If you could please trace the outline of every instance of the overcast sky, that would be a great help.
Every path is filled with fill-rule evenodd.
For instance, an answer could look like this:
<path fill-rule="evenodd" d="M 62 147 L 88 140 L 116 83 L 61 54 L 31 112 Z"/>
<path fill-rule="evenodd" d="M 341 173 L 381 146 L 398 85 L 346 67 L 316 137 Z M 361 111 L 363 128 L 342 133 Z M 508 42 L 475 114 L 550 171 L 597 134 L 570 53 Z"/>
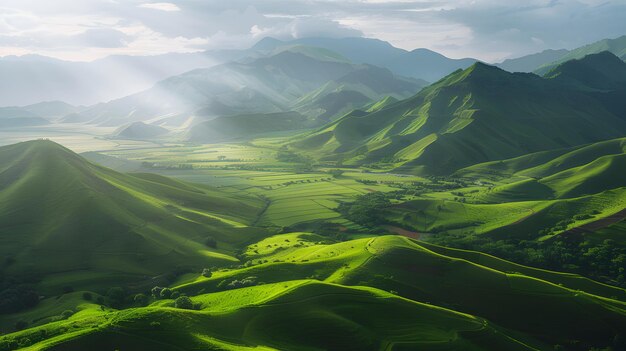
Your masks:
<path fill-rule="evenodd" d="M 267 35 L 283 39 L 317 36 L 345 37 L 360 36 L 382 39 L 404 49 L 429 48 L 454 58 L 473 57 L 492 62 L 536 52 L 549 48 L 572 48 L 604 38 L 612 38 L 626 34 L 626 0 L 343 0 L 170 0 L 166 2 L 134 0 L 0 0 L 0 56 L 35 53 L 70 60 L 91 60 L 113 54 L 149 55 L 170 52 L 186 52 L 223 48 L 245 48 Z"/>

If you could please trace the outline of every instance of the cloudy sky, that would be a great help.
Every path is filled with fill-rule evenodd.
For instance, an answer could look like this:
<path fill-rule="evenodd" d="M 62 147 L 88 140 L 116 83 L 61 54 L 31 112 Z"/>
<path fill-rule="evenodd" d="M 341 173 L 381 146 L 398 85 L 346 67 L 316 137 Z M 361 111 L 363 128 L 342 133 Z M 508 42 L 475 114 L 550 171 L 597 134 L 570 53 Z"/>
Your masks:
<path fill-rule="evenodd" d="M 611 38 L 626 34 L 626 0 L 296 0 L 168 0 L 160 1 L 130 0 L 0 0 L 0 56 L 38 54 L 71 60 L 91 60 L 113 54 L 148 55 L 170 52 L 191 52 L 209 49 L 245 48 L 267 35 L 283 39 L 317 36 L 345 37 L 360 36 L 382 39 L 404 49 L 428 48 L 456 58 L 473 57 L 493 62 L 509 57 L 515 57 L 549 48 L 572 48 L 604 38 Z"/>

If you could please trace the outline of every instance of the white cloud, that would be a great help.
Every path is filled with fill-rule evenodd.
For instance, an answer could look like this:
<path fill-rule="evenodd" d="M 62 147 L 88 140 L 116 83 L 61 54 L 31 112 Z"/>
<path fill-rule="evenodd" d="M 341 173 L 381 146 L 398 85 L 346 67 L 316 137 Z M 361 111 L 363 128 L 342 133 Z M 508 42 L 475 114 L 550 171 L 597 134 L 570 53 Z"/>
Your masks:
<path fill-rule="evenodd" d="M 535 52 L 548 48 L 571 48 L 604 38 L 626 34 L 626 1 L 606 0 L 361 0 L 167 0 L 123 0 L 38 0 L 0 1 L 0 56 L 12 53 L 35 53 L 64 58 L 87 60 L 113 54 L 136 54 L 151 55 L 166 52 L 185 52 L 211 48 L 245 48 L 266 35 L 286 39 L 316 36 L 365 36 L 381 39 L 408 50 L 423 47 L 435 50 L 452 57 L 474 57 L 489 61 Z"/>
<path fill-rule="evenodd" d="M 174 12 L 181 11 L 181 10 L 176 4 L 170 3 L 160 2 L 162 3 L 146 3 L 138 5 L 138 7 L 169 12 Z"/>

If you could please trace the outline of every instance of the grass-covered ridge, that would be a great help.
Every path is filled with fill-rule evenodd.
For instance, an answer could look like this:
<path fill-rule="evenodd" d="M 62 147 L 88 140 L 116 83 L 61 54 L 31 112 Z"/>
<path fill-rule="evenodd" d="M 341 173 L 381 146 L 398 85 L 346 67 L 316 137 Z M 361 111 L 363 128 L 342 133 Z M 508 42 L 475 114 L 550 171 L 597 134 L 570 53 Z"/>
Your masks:
<path fill-rule="evenodd" d="M 625 81 L 626 64 L 608 52 L 587 57 L 574 64 L 585 68 L 584 72 L 568 68 L 573 64 L 569 62 L 554 70 L 553 76 L 541 77 L 531 74 L 511 73 L 478 62 L 464 71 L 459 70 L 421 91 L 413 97 L 370 112 L 351 113 L 313 133 L 307 139 L 294 141 L 292 147 L 325 161 L 332 161 L 348 165 L 361 165 L 417 174 L 448 174 L 461 168 L 484 162 L 509 158 L 540 151 L 569 147 L 623 136 L 626 126 L 623 116 L 623 91 L 618 89 Z M 593 72 L 604 73 L 590 77 Z"/>
<path fill-rule="evenodd" d="M 567 345 L 606 345 L 626 322 L 626 304 L 605 296 L 612 295 L 623 301 L 626 297 L 626 291 L 602 285 L 577 276 L 532 269 L 473 252 L 450 250 L 394 236 L 361 239 L 338 243 L 321 243 L 319 237 L 305 232 L 275 236 L 249 246 L 246 256 L 254 263 L 249 267 L 214 271 L 211 277 L 188 278 L 173 290 L 192 296 L 193 309 L 182 309 L 169 299 L 155 301 L 149 306 L 118 311 L 84 303 L 72 317 L 3 337 L 0 343 L 35 341 L 34 349 L 70 350 L 79 349 L 88 344 L 97 349 L 128 348 L 190 349 L 211 347 L 219 349 L 321 349 L 398 350 L 428 348 L 447 350 L 551 350 L 554 344 Z M 246 286 L 236 287 L 220 282 L 249 280 Z M 261 250 L 270 246 L 283 249 Z M 528 325 L 530 318 L 537 322 Z M 68 327 L 75 331 L 67 334 Z"/>
<path fill-rule="evenodd" d="M 6 258 L 2 271 L 5 276 L 14 276 L 39 285 L 41 292 L 60 292 L 63 287 L 96 289 L 113 281 L 135 282 L 185 266 L 199 268 L 216 263 L 237 261 L 233 256 L 234 248 L 266 233 L 263 229 L 252 229 L 248 227 L 262 210 L 264 202 L 257 198 L 226 194 L 208 186 L 193 185 L 152 174 L 122 174 L 91 163 L 61 146 L 50 141 L 33 141 L 0 148 L 0 225 L 1 255 Z M 205 242 L 209 236 L 216 242 L 209 247 Z"/>

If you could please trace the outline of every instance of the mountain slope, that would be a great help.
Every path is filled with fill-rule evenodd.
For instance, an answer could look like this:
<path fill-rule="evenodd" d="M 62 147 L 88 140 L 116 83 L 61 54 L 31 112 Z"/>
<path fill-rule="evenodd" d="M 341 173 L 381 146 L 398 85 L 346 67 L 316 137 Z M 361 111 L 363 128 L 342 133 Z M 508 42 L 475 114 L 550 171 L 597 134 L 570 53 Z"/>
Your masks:
<path fill-rule="evenodd" d="M 146 124 L 142 122 L 136 122 L 129 125 L 121 127 L 116 130 L 113 135 L 117 137 L 132 139 L 146 139 L 155 138 L 166 134 L 170 131 L 160 126 Z"/>
<path fill-rule="evenodd" d="M 172 299 L 157 300 L 148 306 L 120 311 L 100 309 L 98 305 L 83 304 L 77 314 L 68 319 L 0 337 L 0 341 L 28 339 L 27 344 L 45 350 L 81 350 L 87 345 L 96 350 L 135 348 L 139 345 L 166 350 L 192 349 L 261 350 L 323 349 L 328 350 L 411 350 L 415 349 L 466 350 L 553 350 L 555 345 L 572 345 L 583 350 L 610 345 L 626 321 L 626 291 L 594 282 L 579 276 L 530 268 L 471 251 L 449 249 L 396 236 L 366 238 L 335 243 L 319 241 L 321 237 L 308 233 L 290 233 L 267 238 L 248 247 L 244 254 L 250 263 L 245 267 L 218 271 L 213 276 L 192 278 L 174 287 L 175 291 L 188 294 L 196 307 L 192 310 L 177 307 Z M 63 328 L 74 324 L 73 334 L 63 334 Z M 248 281 L 248 286 L 237 286 L 234 282 Z"/>
<path fill-rule="evenodd" d="M 19 276 L 28 272 L 32 277 L 43 278 L 40 287 L 45 291 L 59 289 L 59 284 L 87 286 L 98 288 L 107 282 L 137 281 L 146 280 L 145 276 L 166 273 L 177 267 L 195 267 L 199 269 L 206 264 L 237 260 L 228 255 L 236 245 L 249 239 L 248 235 L 263 235 L 263 230 L 249 230 L 246 224 L 252 222 L 263 203 L 259 200 L 228 195 L 208 187 L 198 187 L 154 175 L 126 175 L 95 165 L 57 144 L 47 141 L 32 141 L 0 148 L 0 255 L 11 258 L 12 264 L 2 267 L 5 276 Z M 218 250 L 205 246 L 206 236 L 212 236 L 218 243 Z"/>
<path fill-rule="evenodd" d="M 572 50 L 571 51 L 554 62 L 548 63 L 540 67 L 535 70 L 536 73 L 542 75 L 548 72 L 556 66 L 567 61 L 575 59 L 580 59 L 588 55 L 599 53 L 603 51 L 608 51 L 623 60 L 626 60 L 626 35 L 613 39 L 606 39 Z"/>
<path fill-rule="evenodd" d="M 560 75 L 558 79 L 542 78 L 531 74 L 509 73 L 495 67 L 478 63 L 463 71 L 458 71 L 408 99 L 372 113 L 348 115 L 314 133 L 310 137 L 292 144 L 294 148 L 310 153 L 324 160 L 337 161 L 352 165 L 375 164 L 379 167 L 397 169 L 405 172 L 424 173 L 447 173 L 477 163 L 513 157 L 529 153 L 572 146 L 619 137 L 626 133 L 625 106 L 621 91 L 589 92 L 590 88 L 568 83 L 567 74 Z M 593 66 L 597 63 L 595 57 L 587 57 L 581 63 Z"/>
<path fill-rule="evenodd" d="M 495 66 L 510 72 L 532 72 L 542 66 L 556 61 L 570 52 L 564 49 L 558 50 L 545 50 L 541 52 L 512 59 L 507 59 Z"/>
<path fill-rule="evenodd" d="M 17 128 L 31 126 L 36 126 L 45 125 L 50 123 L 50 121 L 27 109 L 23 107 L 0 107 L 0 128 Z"/>
<path fill-rule="evenodd" d="M 264 56 L 240 62 L 233 62 L 208 69 L 196 70 L 161 81 L 153 88 L 140 93 L 106 103 L 96 105 L 80 113 L 93 123 L 108 125 L 117 125 L 134 121 L 157 121 L 184 124 L 189 118 L 196 117 L 201 120 L 218 116 L 250 114 L 288 112 L 294 108 L 294 102 L 312 91 L 321 87 L 328 82 L 343 77 L 350 80 L 351 74 L 359 76 L 360 81 L 346 82 L 353 89 L 360 93 L 365 90 L 369 98 L 379 99 L 384 95 L 394 94 L 400 97 L 407 97 L 419 90 L 422 85 L 414 80 L 397 78 L 390 74 L 386 77 L 386 84 L 379 95 L 369 87 L 376 79 L 368 76 L 378 74 L 379 70 L 368 68 L 338 60 L 324 52 L 320 53 L 316 50 L 296 51 L 284 50 L 270 56 Z M 299 105 L 297 109 L 308 109 Z M 314 106 L 307 111 L 317 110 Z"/>
<path fill-rule="evenodd" d="M 303 129 L 314 126 L 312 122 L 304 116 L 296 112 L 284 112 L 283 113 L 255 114 L 218 117 L 214 119 L 200 123 L 189 129 L 188 136 L 189 141 L 211 143 L 236 140 L 244 140 L 268 133 Z"/>
<path fill-rule="evenodd" d="M 461 59 L 451 59 L 428 49 L 416 49 L 412 51 L 408 51 L 394 47 L 387 42 L 376 39 L 354 37 L 350 38 L 303 38 L 285 42 L 271 38 L 265 38 L 252 48 L 258 50 L 274 50 L 283 46 L 298 45 L 310 46 L 323 48 L 340 54 L 353 62 L 369 64 L 389 69 L 395 74 L 433 82 L 456 70 L 466 68 L 478 60 L 469 58 Z"/>
<path fill-rule="evenodd" d="M 564 63 L 554 68 L 545 74 L 544 77 L 558 80 L 565 84 L 572 85 L 576 85 L 582 88 L 586 87 L 591 89 L 604 90 L 622 90 L 626 89 L 626 66 L 623 61 L 608 51 L 604 51 L 599 53 L 586 56 L 582 59 L 575 59 Z"/>

